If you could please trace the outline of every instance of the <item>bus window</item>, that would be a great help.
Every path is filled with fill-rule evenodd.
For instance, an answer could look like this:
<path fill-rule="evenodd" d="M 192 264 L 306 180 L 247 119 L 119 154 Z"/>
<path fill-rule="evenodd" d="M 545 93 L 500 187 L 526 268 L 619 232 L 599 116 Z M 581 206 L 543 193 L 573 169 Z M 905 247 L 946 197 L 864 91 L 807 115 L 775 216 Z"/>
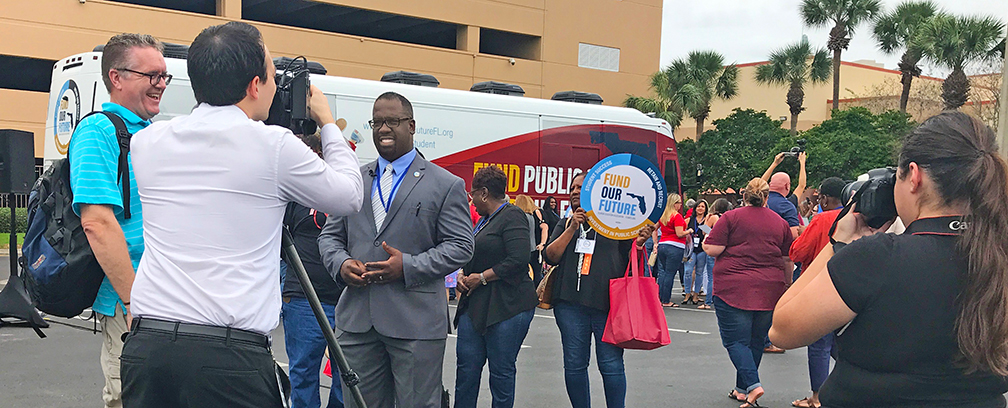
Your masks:
<path fill-rule="evenodd" d="M 670 193 L 676 193 L 681 194 L 681 187 L 680 183 L 679 170 L 674 157 L 666 156 L 664 159 L 664 178 L 666 186 L 666 190 Z"/>

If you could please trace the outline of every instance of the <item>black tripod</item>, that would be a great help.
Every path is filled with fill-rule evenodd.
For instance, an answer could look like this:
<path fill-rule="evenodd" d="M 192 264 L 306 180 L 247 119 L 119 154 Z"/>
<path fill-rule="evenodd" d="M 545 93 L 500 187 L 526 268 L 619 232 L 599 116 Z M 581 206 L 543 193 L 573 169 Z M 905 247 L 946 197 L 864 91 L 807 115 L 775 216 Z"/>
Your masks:
<path fill-rule="evenodd" d="M 342 380 L 347 386 L 358 407 L 367 408 L 357 384 L 361 381 L 357 374 L 349 365 L 346 360 L 341 348 L 337 342 L 332 328 L 329 323 L 320 301 L 294 246 L 292 237 L 286 226 L 282 231 L 282 247 L 284 258 L 290 268 L 296 275 L 322 331 L 328 345 L 329 354 L 336 363 Z"/>

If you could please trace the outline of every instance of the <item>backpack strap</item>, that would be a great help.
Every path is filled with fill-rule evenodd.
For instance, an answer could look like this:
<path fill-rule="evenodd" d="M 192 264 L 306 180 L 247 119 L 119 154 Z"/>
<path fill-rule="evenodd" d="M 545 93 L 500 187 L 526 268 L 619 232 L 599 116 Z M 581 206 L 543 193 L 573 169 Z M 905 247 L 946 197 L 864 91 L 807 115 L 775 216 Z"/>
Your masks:
<path fill-rule="evenodd" d="M 118 167 L 117 178 L 121 181 L 124 218 L 131 219 L 130 190 L 131 186 L 129 174 L 128 155 L 130 148 L 130 142 L 132 135 L 128 130 L 124 121 L 116 114 L 105 111 L 96 111 L 83 116 L 79 122 L 92 115 L 102 114 L 108 118 L 115 127 L 120 153 L 118 159 Z"/>

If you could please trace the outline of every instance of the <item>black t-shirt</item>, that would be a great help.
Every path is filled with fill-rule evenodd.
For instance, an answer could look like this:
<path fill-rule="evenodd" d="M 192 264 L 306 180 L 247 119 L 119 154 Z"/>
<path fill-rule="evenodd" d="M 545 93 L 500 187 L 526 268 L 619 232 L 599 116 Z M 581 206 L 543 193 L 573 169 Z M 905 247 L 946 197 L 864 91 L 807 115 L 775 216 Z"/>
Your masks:
<path fill-rule="evenodd" d="M 595 244 L 588 275 L 581 275 L 579 288 L 578 280 L 581 271 L 578 267 L 579 255 L 575 251 L 579 233 L 575 234 L 565 249 L 554 273 L 561 272 L 554 284 L 554 299 L 575 303 L 603 311 L 609 311 L 609 279 L 623 277 L 629 262 L 629 252 L 633 244 L 633 239 L 616 241 L 597 234 L 586 222 L 582 226 L 586 231 L 586 239 L 595 239 Z M 566 219 L 561 219 L 553 229 L 553 233 L 548 240 L 550 244 L 566 230 Z"/>
<path fill-rule="evenodd" d="M 958 311 L 955 301 L 962 288 L 960 277 L 967 269 L 966 259 L 956 251 L 957 232 L 949 226 L 960 217 L 941 217 L 915 220 L 902 235 L 878 234 L 855 241 L 838 252 L 827 264 L 830 277 L 840 297 L 857 316 L 836 338 L 838 357 L 836 366 L 820 390 L 820 399 L 824 407 L 903 406 L 1004 407 L 1008 383 L 1005 378 L 989 374 L 966 375 L 956 361 L 961 355 L 957 344 L 955 323 Z"/>
<path fill-rule="evenodd" d="M 317 241 L 319 234 L 327 219 L 327 215 L 296 203 L 290 203 L 287 208 L 284 218 L 284 225 L 291 229 L 294 245 L 305 268 L 311 282 L 321 302 L 332 305 L 337 303 L 344 286 L 336 282 L 322 263 Z M 293 270 L 289 266 L 281 296 L 288 297 L 294 296 L 304 298 L 305 296 L 299 281 Z"/>

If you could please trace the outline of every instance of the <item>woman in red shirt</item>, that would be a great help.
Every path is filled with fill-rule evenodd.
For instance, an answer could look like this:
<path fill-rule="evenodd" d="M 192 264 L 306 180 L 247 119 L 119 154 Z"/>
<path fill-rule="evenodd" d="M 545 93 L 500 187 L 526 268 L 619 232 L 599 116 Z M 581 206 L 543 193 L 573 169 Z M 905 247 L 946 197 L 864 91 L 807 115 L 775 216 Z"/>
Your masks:
<path fill-rule="evenodd" d="M 744 196 L 747 206 L 727 212 L 716 223 L 703 245 L 706 253 L 717 258 L 714 269 L 714 306 L 722 341 L 737 372 L 735 388 L 729 392 L 729 397 L 745 402 L 741 408 L 755 407 L 757 399 L 764 394 L 758 371 L 771 321 L 774 306 L 791 282 L 793 265 L 787 258 L 793 238 L 787 222 L 766 206 L 769 190 L 768 182 L 756 177 L 746 187 Z"/>
<path fill-rule="evenodd" d="M 669 194 L 667 205 L 659 223 L 660 239 L 658 239 L 656 268 L 658 272 L 659 298 L 664 307 L 678 307 L 678 304 L 671 302 L 671 290 L 677 273 L 682 277 L 684 270 L 683 260 L 685 253 L 688 236 L 692 233 L 693 229 L 688 229 L 684 218 L 680 212 L 682 208 L 682 197 L 678 194 Z"/>

